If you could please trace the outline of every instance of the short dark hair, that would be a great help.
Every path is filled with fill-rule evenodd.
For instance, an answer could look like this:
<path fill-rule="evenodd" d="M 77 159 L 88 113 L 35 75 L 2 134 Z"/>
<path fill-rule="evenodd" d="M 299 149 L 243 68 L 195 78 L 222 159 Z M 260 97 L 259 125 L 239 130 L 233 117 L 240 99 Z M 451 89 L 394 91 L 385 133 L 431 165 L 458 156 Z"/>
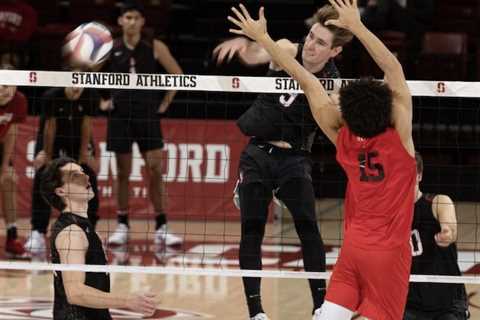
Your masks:
<path fill-rule="evenodd" d="M 312 21 L 314 23 L 320 23 L 324 27 L 328 29 L 333 35 L 332 48 L 335 47 L 343 46 L 350 42 L 353 38 L 353 34 L 349 30 L 338 27 L 334 25 L 324 25 L 329 20 L 335 20 L 339 18 L 339 15 L 337 11 L 332 5 L 326 4 L 319 9 L 314 15 Z"/>
<path fill-rule="evenodd" d="M 356 135 L 363 138 L 371 138 L 383 132 L 391 125 L 392 103 L 393 99 L 391 90 L 386 83 L 370 78 L 357 80 L 352 82 L 346 86 L 340 89 L 339 93 L 340 105 L 342 116 L 350 130 Z"/>
<path fill-rule="evenodd" d="M 134 0 L 126 0 L 120 4 L 120 15 L 122 15 L 130 11 L 138 11 L 143 17 L 145 14 L 145 9 L 143 5 L 138 1 Z"/>
<path fill-rule="evenodd" d="M 41 172 L 40 185 L 40 190 L 41 194 L 46 201 L 53 207 L 61 211 L 65 209 L 66 206 L 64 202 L 61 197 L 56 194 L 55 190 L 60 187 L 64 185 L 63 174 L 61 168 L 70 163 L 77 163 L 74 159 L 67 157 L 60 157 L 50 162 L 45 169 Z"/>
<path fill-rule="evenodd" d="M 423 173 L 424 168 L 423 159 L 420 153 L 416 151 L 415 154 L 416 166 L 417 174 L 418 174 L 422 175 Z"/>

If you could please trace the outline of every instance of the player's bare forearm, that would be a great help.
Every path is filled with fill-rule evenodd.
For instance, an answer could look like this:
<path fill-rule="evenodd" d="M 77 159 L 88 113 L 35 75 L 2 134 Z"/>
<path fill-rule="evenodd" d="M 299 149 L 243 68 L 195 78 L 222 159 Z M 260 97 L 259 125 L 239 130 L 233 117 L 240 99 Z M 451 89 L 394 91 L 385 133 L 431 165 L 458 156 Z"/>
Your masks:
<path fill-rule="evenodd" d="M 91 131 L 91 120 L 89 116 L 85 116 L 82 122 L 81 133 L 81 138 L 80 153 L 80 157 L 79 162 L 87 161 L 88 150 L 88 146 L 92 136 Z"/>
<path fill-rule="evenodd" d="M 70 304 L 79 305 L 84 307 L 100 309 L 107 308 L 128 308 L 128 297 L 125 295 L 121 295 L 102 291 L 86 285 L 82 283 L 77 283 L 71 287 L 75 288 L 67 296 Z"/>
<path fill-rule="evenodd" d="M 164 97 L 162 103 L 169 105 L 171 104 L 174 98 L 177 93 L 177 91 L 168 91 Z"/>
<path fill-rule="evenodd" d="M 56 119 L 54 118 L 50 118 L 48 119 L 47 119 L 45 124 L 43 141 L 44 149 L 47 161 L 51 161 L 53 154 L 53 149 L 54 139 L 56 132 Z"/>
<path fill-rule="evenodd" d="M 453 202 L 449 196 L 440 194 L 436 196 L 433 200 L 432 207 L 433 212 L 435 216 L 441 225 L 446 228 L 450 229 L 452 236 L 454 242 L 457 238 L 457 222 L 456 215 L 455 206 Z"/>
<path fill-rule="evenodd" d="M 15 124 L 11 125 L 7 133 L 4 138 L 4 147 L 2 159 L 2 166 L 1 168 L 2 172 L 5 172 L 9 166 L 12 154 L 13 154 L 14 149 L 17 126 L 18 125 Z"/>
<path fill-rule="evenodd" d="M 254 41 L 247 40 L 248 42 L 247 46 L 245 51 L 239 51 L 239 57 L 242 62 L 247 65 L 255 65 L 266 64 L 271 62 L 271 58 L 268 52 L 260 45 Z"/>

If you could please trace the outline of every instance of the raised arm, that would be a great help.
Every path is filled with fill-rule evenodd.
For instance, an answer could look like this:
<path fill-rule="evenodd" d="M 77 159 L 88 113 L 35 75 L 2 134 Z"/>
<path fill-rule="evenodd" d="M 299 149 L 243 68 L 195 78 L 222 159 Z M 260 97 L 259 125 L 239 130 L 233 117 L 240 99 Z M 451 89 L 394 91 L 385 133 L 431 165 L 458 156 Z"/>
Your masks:
<path fill-rule="evenodd" d="M 217 64 L 222 64 L 226 58 L 226 62 L 230 62 L 234 56 L 237 56 L 243 64 L 251 66 L 265 64 L 269 63 L 270 64 L 269 68 L 275 70 L 282 69 L 272 58 L 267 50 L 257 42 L 252 41 L 245 37 L 237 37 L 220 43 L 213 51 L 213 58 L 216 60 Z M 296 54 L 298 46 L 287 39 L 281 39 L 277 41 L 278 45 L 288 51 L 293 57 Z"/>
<path fill-rule="evenodd" d="M 357 0 L 329 0 L 332 6 L 336 9 L 339 14 L 339 18 L 335 20 L 326 21 L 326 25 L 334 25 L 338 27 L 350 30 L 359 40 L 366 49 L 375 62 L 385 74 L 385 79 L 388 83 L 390 88 L 393 92 L 393 123 L 401 138 L 404 145 L 411 155 L 414 155 L 414 149 L 412 135 L 412 102 L 410 93 L 401 64 L 392 52 L 383 44 L 381 40 L 366 28 L 361 21 L 357 4 Z"/>
<path fill-rule="evenodd" d="M 253 20 L 244 6 L 240 3 L 240 8 L 241 12 L 235 8 L 231 8 L 237 18 L 229 17 L 227 19 L 240 28 L 240 30 L 230 29 L 230 32 L 237 34 L 245 35 L 253 39 L 265 49 L 270 55 L 272 60 L 281 68 L 298 81 L 308 100 L 313 115 L 320 128 L 335 145 L 338 131 L 341 125 L 341 116 L 339 111 L 334 105 L 323 86 L 316 77 L 295 60 L 293 56 L 286 50 L 280 47 L 280 45 L 272 40 L 267 31 L 266 22 L 263 6 L 259 12 L 259 20 Z"/>

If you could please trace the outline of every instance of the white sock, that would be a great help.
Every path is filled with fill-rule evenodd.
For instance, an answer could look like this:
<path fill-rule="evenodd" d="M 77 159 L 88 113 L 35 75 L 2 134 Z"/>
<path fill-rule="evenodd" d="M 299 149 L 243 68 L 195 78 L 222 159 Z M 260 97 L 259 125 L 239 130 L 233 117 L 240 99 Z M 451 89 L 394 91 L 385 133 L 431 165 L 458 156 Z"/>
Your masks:
<path fill-rule="evenodd" d="M 320 320 L 333 320 L 331 319 L 340 320 L 350 320 L 353 315 L 354 312 L 344 307 L 328 301 L 325 301 L 322 306 L 321 309 L 321 313 Z"/>

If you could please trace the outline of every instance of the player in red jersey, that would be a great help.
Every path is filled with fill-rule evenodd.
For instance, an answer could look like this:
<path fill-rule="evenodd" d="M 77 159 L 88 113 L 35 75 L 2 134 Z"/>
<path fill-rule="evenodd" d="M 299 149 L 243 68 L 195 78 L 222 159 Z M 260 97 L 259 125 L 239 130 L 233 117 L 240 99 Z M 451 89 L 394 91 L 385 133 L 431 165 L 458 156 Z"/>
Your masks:
<path fill-rule="evenodd" d="M 245 35 L 255 40 L 267 50 L 274 61 L 298 81 L 308 100 L 313 114 L 319 126 L 337 148 L 337 159 L 346 172 L 348 179 L 345 204 L 344 243 L 327 290 L 326 301 L 320 310 L 315 311 L 314 320 L 349 320 L 355 311 L 368 318 L 378 320 L 402 320 L 407 295 L 411 256 L 409 242 L 413 211 L 416 172 L 412 134 L 412 101 L 401 64 L 376 36 L 361 23 L 356 0 L 329 0 L 339 13 L 339 18 L 326 23 L 350 30 L 361 42 L 380 68 L 384 71 L 386 83 L 372 80 L 355 81 L 340 90 L 338 106 L 329 96 L 319 81 L 273 41 L 268 34 L 262 7 L 259 13 L 259 20 L 253 20 L 244 6 L 240 5 L 241 12 L 233 7 L 236 18 L 227 18 L 241 30 L 231 29 L 232 33 Z"/>
<path fill-rule="evenodd" d="M 17 128 L 17 123 L 24 122 L 27 114 L 27 100 L 21 92 L 17 91 L 15 86 L 0 85 L 0 155 L 1 159 L 0 180 L 0 188 L 2 204 L 2 210 L 5 217 L 5 221 L 7 232 L 5 251 L 8 256 L 13 257 L 22 257 L 25 253 L 23 245 L 17 238 L 16 215 L 16 176 L 11 162 L 15 143 Z M 2 64 L 0 70 L 13 69 L 12 65 L 6 64 Z"/>

